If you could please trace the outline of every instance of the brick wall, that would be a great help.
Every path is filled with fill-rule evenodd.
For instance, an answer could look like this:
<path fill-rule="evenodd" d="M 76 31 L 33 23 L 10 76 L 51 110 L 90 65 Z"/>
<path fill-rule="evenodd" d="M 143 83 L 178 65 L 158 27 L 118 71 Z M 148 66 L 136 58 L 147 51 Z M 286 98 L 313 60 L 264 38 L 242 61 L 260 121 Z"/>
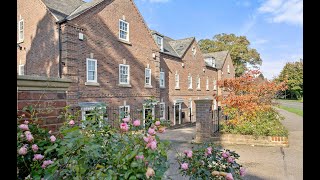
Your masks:
<path fill-rule="evenodd" d="M 63 122 L 62 119 L 58 118 L 62 109 L 67 105 L 66 96 L 66 90 L 71 82 L 70 80 L 54 78 L 48 78 L 28 76 L 18 76 L 17 81 L 17 116 L 21 116 L 23 114 L 27 115 L 23 120 L 27 119 L 30 120 L 28 113 L 23 113 L 22 110 L 24 107 L 32 105 L 36 111 L 36 116 L 39 120 L 38 122 L 41 126 L 49 129 L 56 132 Z"/>
<path fill-rule="evenodd" d="M 214 129 L 212 117 L 212 108 L 211 110 L 212 104 L 212 100 L 206 100 L 203 99 L 199 100 L 195 100 L 196 108 L 196 113 L 197 111 L 196 117 L 197 121 L 196 122 L 196 135 L 195 142 L 201 142 L 209 140 L 212 136 Z"/>
<path fill-rule="evenodd" d="M 58 66 L 59 62 L 58 31 L 57 26 L 55 23 L 56 20 L 51 13 L 47 10 L 45 5 L 39 0 L 17 0 L 17 23 L 22 19 L 24 20 L 24 41 L 18 43 L 21 48 L 17 48 L 17 72 L 20 64 L 25 64 L 24 70 L 26 75 L 32 75 L 48 77 L 58 77 L 59 68 Z"/>

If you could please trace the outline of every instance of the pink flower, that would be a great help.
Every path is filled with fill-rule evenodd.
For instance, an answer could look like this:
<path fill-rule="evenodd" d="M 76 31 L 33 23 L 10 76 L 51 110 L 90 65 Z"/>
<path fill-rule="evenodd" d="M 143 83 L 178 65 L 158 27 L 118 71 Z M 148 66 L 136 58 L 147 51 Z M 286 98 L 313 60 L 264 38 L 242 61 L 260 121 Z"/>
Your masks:
<path fill-rule="evenodd" d="M 69 121 L 69 125 L 73 126 L 75 124 L 74 120 L 70 120 L 72 121 Z"/>
<path fill-rule="evenodd" d="M 231 173 L 227 173 L 226 178 L 226 180 L 233 180 L 233 177 Z"/>
<path fill-rule="evenodd" d="M 156 121 L 155 124 L 157 126 L 161 125 L 160 124 L 160 121 Z"/>
<path fill-rule="evenodd" d="M 138 161 L 140 159 L 144 159 L 144 156 L 142 155 L 138 155 L 135 157 Z"/>
<path fill-rule="evenodd" d="M 138 126 L 140 126 L 140 120 L 135 120 L 133 123 L 133 125 L 137 127 Z"/>
<path fill-rule="evenodd" d="M 51 137 L 50 135 L 50 138 L 51 142 L 55 142 L 56 141 L 56 137 L 52 135 Z"/>
<path fill-rule="evenodd" d="M 39 154 L 35 154 L 33 160 L 34 161 L 39 160 L 41 160 L 45 157 L 43 155 Z"/>
<path fill-rule="evenodd" d="M 153 128 L 149 128 L 148 130 L 148 134 L 153 135 L 157 134 L 156 133 L 154 129 Z"/>
<path fill-rule="evenodd" d="M 181 166 L 182 169 L 187 170 L 188 168 L 188 163 L 182 163 Z"/>
<path fill-rule="evenodd" d="M 192 158 L 192 153 L 194 153 L 190 150 L 185 150 L 184 152 L 188 158 Z"/>
<path fill-rule="evenodd" d="M 152 168 L 148 167 L 146 173 L 146 177 L 148 178 L 155 175 L 155 172 Z"/>
<path fill-rule="evenodd" d="M 240 176 L 244 176 L 246 173 L 245 168 L 244 167 L 240 167 Z"/>
<path fill-rule="evenodd" d="M 28 131 L 29 129 L 28 125 L 26 124 L 23 124 L 19 125 L 19 127 L 21 130 Z"/>
<path fill-rule="evenodd" d="M 47 168 L 45 167 L 53 163 L 53 161 L 49 160 L 45 160 L 47 161 L 44 161 L 41 167 L 44 169 L 45 168 Z"/>
<path fill-rule="evenodd" d="M 120 129 L 125 132 L 128 131 L 129 127 L 127 123 L 121 123 L 120 125 Z"/>
<path fill-rule="evenodd" d="M 207 150 L 207 154 L 212 154 L 212 147 L 208 147 Z"/>
<path fill-rule="evenodd" d="M 122 122 L 128 123 L 130 120 L 131 119 L 127 117 L 122 119 L 124 121 Z"/>
<path fill-rule="evenodd" d="M 25 120 L 24 123 L 25 124 L 27 125 L 29 122 L 30 121 Z"/>
<path fill-rule="evenodd" d="M 150 144 L 151 149 L 154 150 L 157 148 L 157 142 L 156 141 L 152 141 Z"/>
<path fill-rule="evenodd" d="M 18 152 L 20 156 L 21 155 L 26 155 L 27 154 L 27 150 L 26 145 L 25 145 L 21 147 Z"/>
<path fill-rule="evenodd" d="M 223 158 L 228 158 L 230 156 L 225 152 L 223 152 L 222 155 Z"/>
<path fill-rule="evenodd" d="M 23 138 L 24 136 L 25 135 L 21 134 L 20 137 Z"/>
<path fill-rule="evenodd" d="M 146 137 L 143 137 L 144 140 L 147 144 L 150 140 L 150 136 Z"/>
<path fill-rule="evenodd" d="M 234 158 L 232 157 L 228 157 L 227 160 L 227 162 L 232 163 L 234 162 Z"/>
<path fill-rule="evenodd" d="M 29 135 L 31 135 L 31 132 L 30 131 L 26 131 L 24 132 L 26 136 Z"/>
<path fill-rule="evenodd" d="M 33 144 L 32 147 L 33 152 L 37 152 L 38 150 L 38 146 L 35 144 Z"/>
<path fill-rule="evenodd" d="M 31 134 L 32 133 L 26 135 L 26 139 L 30 142 L 33 141 L 34 138 L 33 137 Z"/>

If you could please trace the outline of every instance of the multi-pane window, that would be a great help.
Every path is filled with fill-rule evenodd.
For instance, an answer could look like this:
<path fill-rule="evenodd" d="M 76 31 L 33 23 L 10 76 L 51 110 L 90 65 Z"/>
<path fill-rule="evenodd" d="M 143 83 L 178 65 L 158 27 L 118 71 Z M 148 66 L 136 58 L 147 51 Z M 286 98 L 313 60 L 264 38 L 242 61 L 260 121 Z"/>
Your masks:
<path fill-rule="evenodd" d="M 24 75 L 25 74 L 24 70 L 24 66 L 26 65 L 22 64 L 20 66 L 19 64 L 19 69 L 18 74 L 20 75 Z"/>
<path fill-rule="evenodd" d="M 87 82 L 97 82 L 97 61 L 98 60 L 94 59 L 87 58 Z"/>
<path fill-rule="evenodd" d="M 175 88 L 179 88 L 179 74 L 177 72 L 175 75 Z"/>
<path fill-rule="evenodd" d="M 18 34 L 19 34 L 18 38 L 18 42 L 22 42 L 24 39 L 24 20 L 23 19 L 19 21 L 18 26 Z"/>
<path fill-rule="evenodd" d="M 151 86 L 151 69 L 149 68 L 145 68 L 145 85 L 150 86 Z"/>
<path fill-rule="evenodd" d="M 197 89 L 200 89 L 200 77 L 198 75 L 196 85 Z"/>
<path fill-rule="evenodd" d="M 120 119 L 127 118 L 125 117 L 130 117 L 130 106 L 128 105 L 124 105 L 126 106 L 119 106 L 119 115 Z"/>
<path fill-rule="evenodd" d="M 206 83 L 206 90 L 209 90 L 209 78 L 207 76 Z"/>
<path fill-rule="evenodd" d="M 130 67 L 129 65 L 120 64 L 119 67 L 119 84 L 129 84 L 129 79 L 130 79 L 129 75 Z"/>
<path fill-rule="evenodd" d="M 126 41 L 129 41 L 129 23 L 125 21 L 120 19 L 119 22 L 119 38 Z"/>
<path fill-rule="evenodd" d="M 165 103 L 163 102 L 158 104 L 160 105 L 160 119 L 165 119 Z"/>
<path fill-rule="evenodd" d="M 217 90 L 217 81 L 215 80 L 213 80 L 213 90 Z"/>
<path fill-rule="evenodd" d="M 188 89 L 192 89 L 192 77 L 189 73 L 188 78 Z"/>
<path fill-rule="evenodd" d="M 160 87 L 165 87 L 165 73 L 164 72 L 160 72 Z"/>
<path fill-rule="evenodd" d="M 161 50 L 162 52 L 163 50 L 163 38 L 159 36 L 157 36 L 156 39 L 156 41 Z"/>

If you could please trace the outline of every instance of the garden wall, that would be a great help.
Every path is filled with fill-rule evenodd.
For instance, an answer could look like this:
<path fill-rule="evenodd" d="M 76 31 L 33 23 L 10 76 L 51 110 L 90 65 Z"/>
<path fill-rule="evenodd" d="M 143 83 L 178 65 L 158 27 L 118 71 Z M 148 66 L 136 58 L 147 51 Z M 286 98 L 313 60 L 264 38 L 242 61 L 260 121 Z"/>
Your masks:
<path fill-rule="evenodd" d="M 27 114 L 22 112 L 22 109 L 27 106 L 32 105 L 36 110 L 37 114 L 38 122 L 41 126 L 53 131 L 53 132 L 57 131 L 62 124 L 62 119 L 58 118 L 62 109 L 67 105 L 66 93 L 69 86 L 72 80 L 57 78 L 53 78 L 33 76 L 17 76 L 17 116 L 25 114 L 25 118 L 19 121 L 27 120 L 26 119 L 30 120 L 30 115 Z"/>

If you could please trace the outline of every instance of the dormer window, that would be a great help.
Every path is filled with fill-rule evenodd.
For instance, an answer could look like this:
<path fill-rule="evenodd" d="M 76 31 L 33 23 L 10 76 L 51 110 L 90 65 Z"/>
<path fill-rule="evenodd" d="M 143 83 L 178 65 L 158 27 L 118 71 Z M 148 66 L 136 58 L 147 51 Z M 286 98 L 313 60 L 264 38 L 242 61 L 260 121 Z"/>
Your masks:
<path fill-rule="evenodd" d="M 205 58 L 205 61 L 208 63 L 206 64 L 213 66 L 211 67 L 216 67 L 216 62 L 215 58 L 211 57 L 207 57 L 209 58 Z"/>
<path fill-rule="evenodd" d="M 156 40 L 157 44 L 160 48 L 161 52 L 163 52 L 163 38 L 160 36 L 156 36 Z"/>
<path fill-rule="evenodd" d="M 216 67 L 216 62 L 215 58 L 211 58 L 212 60 L 212 67 Z"/>

